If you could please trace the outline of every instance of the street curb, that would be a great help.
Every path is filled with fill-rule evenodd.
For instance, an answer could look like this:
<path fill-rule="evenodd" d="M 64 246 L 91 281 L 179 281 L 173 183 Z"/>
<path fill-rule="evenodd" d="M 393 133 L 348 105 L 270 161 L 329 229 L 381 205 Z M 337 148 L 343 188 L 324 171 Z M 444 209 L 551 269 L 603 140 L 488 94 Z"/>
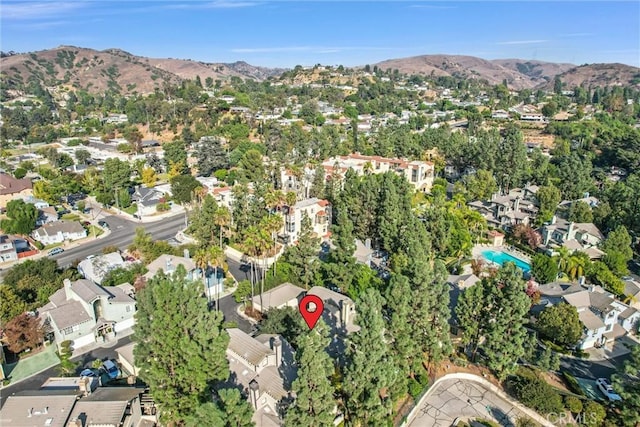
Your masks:
<path fill-rule="evenodd" d="M 437 379 L 434 382 L 407 416 L 401 427 L 406 427 L 412 422 L 416 415 L 418 410 L 422 407 L 426 398 L 430 396 L 440 383 L 449 380 L 454 379 L 471 381 L 479 383 L 493 393 L 521 411 L 534 420 L 546 427 L 555 427 L 555 425 L 533 410 L 516 401 L 509 396 L 500 388 L 485 379 L 473 374 L 465 373 L 454 373 L 447 374 Z"/>

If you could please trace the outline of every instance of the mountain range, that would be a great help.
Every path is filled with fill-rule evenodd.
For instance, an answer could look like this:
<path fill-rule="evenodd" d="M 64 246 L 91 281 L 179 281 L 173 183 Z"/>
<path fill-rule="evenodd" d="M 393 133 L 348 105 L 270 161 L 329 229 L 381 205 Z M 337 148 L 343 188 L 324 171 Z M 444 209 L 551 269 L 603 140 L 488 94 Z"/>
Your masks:
<path fill-rule="evenodd" d="M 224 80 L 234 77 L 262 80 L 280 76 L 286 69 L 254 66 L 242 61 L 231 63 L 210 63 L 186 59 L 161 59 L 138 56 L 119 49 L 96 50 L 71 46 L 60 46 L 56 48 L 28 53 L 4 53 L 0 59 L 0 74 L 4 88 L 18 90 L 34 80 L 47 87 L 78 88 L 97 93 L 113 88 L 121 93 L 148 93 L 161 88 L 168 83 L 177 83 L 184 79 L 193 79 L 199 76 L 204 85 L 207 78 L 214 80 Z M 587 64 L 579 66 L 565 63 L 556 63 L 533 60 L 509 59 L 488 60 L 471 56 L 451 55 L 424 55 L 413 57 L 387 60 L 376 64 L 381 69 L 397 69 L 403 73 L 483 79 L 492 84 L 506 82 L 511 89 L 548 89 L 553 87 L 554 77 L 559 76 L 567 88 L 583 85 L 603 86 L 624 85 L 640 86 L 640 68 L 619 64 Z"/>

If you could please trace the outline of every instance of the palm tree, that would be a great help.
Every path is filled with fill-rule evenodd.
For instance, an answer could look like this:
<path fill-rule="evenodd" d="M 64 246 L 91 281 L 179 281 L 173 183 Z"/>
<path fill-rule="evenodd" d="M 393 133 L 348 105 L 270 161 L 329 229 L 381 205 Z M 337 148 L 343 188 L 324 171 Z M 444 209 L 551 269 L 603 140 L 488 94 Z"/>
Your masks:
<path fill-rule="evenodd" d="M 558 256 L 557 254 L 558 262 L 558 270 L 562 272 L 564 272 L 568 269 L 570 255 L 569 250 L 565 247 L 563 246 L 557 249 Z"/>
<path fill-rule="evenodd" d="M 220 287 L 218 282 L 217 284 L 218 276 L 218 268 L 224 264 L 225 260 L 225 253 L 220 247 L 213 246 L 208 249 L 207 253 L 208 257 L 208 264 L 213 268 L 215 276 L 216 284 L 216 291 L 217 295 L 216 300 L 216 308 L 219 312 L 219 291 Z"/>
<path fill-rule="evenodd" d="M 254 271 L 255 273 L 255 264 L 254 260 L 258 253 L 259 241 L 259 232 L 256 226 L 250 226 L 246 231 L 246 236 L 243 245 L 246 254 L 250 256 L 251 261 L 250 262 L 251 267 L 250 271 L 251 293 L 252 301 L 255 294 L 254 283 L 255 285 Z"/>
<path fill-rule="evenodd" d="M 566 271 L 572 280 L 584 275 L 584 272 L 589 260 L 588 257 L 583 255 L 579 253 L 575 253 L 568 259 L 567 269 Z"/>
<path fill-rule="evenodd" d="M 215 212 L 214 218 L 214 222 L 219 228 L 219 246 L 222 250 L 222 241 L 223 229 L 230 224 L 231 220 L 231 214 L 228 208 L 224 206 L 219 206 Z"/>
<path fill-rule="evenodd" d="M 209 264 L 209 254 L 207 250 L 202 248 L 197 250 L 194 255 L 194 262 L 196 266 L 202 271 L 203 280 L 205 288 L 205 294 L 209 300 L 206 278 L 206 270 Z"/>

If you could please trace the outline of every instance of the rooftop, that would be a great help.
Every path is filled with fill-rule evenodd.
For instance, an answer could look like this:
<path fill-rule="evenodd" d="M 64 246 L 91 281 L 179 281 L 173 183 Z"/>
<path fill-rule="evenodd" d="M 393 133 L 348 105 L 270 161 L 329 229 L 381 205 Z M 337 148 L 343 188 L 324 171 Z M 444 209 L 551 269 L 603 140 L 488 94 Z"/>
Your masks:
<path fill-rule="evenodd" d="M 268 346 L 261 343 L 239 329 L 235 328 L 231 328 L 226 331 L 229 333 L 230 338 L 228 350 L 232 352 L 238 357 L 243 359 L 250 364 L 257 367 L 266 357 L 276 354 Z"/>
<path fill-rule="evenodd" d="M 289 283 L 284 283 L 262 294 L 262 300 L 258 294 L 253 297 L 254 304 L 258 304 L 262 301 L 262 310 L 265 311 L 271 308 L 281 307 L 290 301 L 297 298 L 304 290 L 304 289 Z"/>
<path fill-rule="evenodd" d="M 9 396 L 6 401 L 0 412 L 0 425 L 9 427 L 65 427 L 67 421 L 76 401 L 77 396 L 74 394 L 57 395 L 41 391 L 33 391 L 17 395 Z"/>

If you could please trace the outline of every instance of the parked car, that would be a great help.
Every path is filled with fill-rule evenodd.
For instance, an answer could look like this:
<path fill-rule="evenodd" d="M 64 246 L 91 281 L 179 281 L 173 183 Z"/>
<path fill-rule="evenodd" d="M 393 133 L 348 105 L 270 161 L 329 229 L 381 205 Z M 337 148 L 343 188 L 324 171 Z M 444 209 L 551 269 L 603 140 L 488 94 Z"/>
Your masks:
<path fill-rule="evenodd" d="M 63 250 L 65 249 L 58 247 L 56 248 L 52 248 L 54 249 L 49 250 L 48 255 L 51 256 L 59 254 L 65 251 Z"/>
<path fill-rule="evenodd" d="M 620 395 L 616 393 L 611 385 L 606 378 L 597 378 L 596 383 L 601 392 L 607 397 L 609 401 L 621 401 L 622 399 Z"/>
<path fill-rule="evenodd" d="M 102 227 L 106 229 L 109 229 L 109 225 L 106 221 L 102 220 L 97 223 Z"/>
<path fill-rule="evenodd" d="M 105 360 L 102 366 L 106 373 L 108 374 L 109 378 L 114 379 L 119 377 L 120 375 L 120 371 L 117 365 L 114 361 L 110 360 Z"/>
<path fill-rule="evenodd" d="M 85 369 L 80 372 L 80 376 L 83 377 L 98 377 L 98 372 L 97 374 L 96 370 L 90 369 Z"/>

